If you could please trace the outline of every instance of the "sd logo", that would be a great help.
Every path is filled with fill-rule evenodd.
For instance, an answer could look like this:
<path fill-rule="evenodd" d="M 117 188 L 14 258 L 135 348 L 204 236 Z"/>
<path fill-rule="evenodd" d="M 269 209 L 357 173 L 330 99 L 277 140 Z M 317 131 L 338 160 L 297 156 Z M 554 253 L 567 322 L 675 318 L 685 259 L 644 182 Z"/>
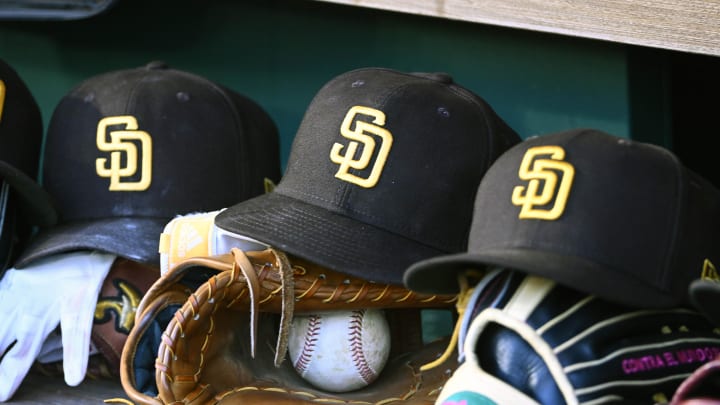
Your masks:
<path fill-rule="evenodd" d="M 351 139 L 344 154 L 340 153 L 346 145 L 335 143 L 330 151 L 330 160 L 340 166 L 334 177 L 367 188 L 371 188 L 377 184 L 392 145 L 393 139 L 392 134 L 386 129 L 382 127 L 385 123 L 385 114 L 381 111 L 369 107 L 359 106 L 353 106 L 347 113 L 341 125 L 340 131 L 343 137 Z M 372 135 L 380 138 L 380 146 L 373 166 L 368 177 L 364 178 L 348 172 L 350 169 L 363 170 L 368 168 L 376 146 L 376 142 Z M 356 116 L 360 114 L 373 117 L 372 123 L 357 120 Z M 355 158 L 356 152 L 362 142 L 362 151 L 359 157 Z"/>
<path fill-rule="evenodd" d="M 522 207 L 518 218 L 525 219 L 538 219 L 553 220 L 558 218 L 564 211 L 574 176 L 574 167 L 569 163 L 563 160 L 565 156 L 565 150 L 558 146 L 541 146 L 528 149 L 525 154 L 519 168 L 519 179 L 528 181 L 527 186 L 517 186 L 513 189 L 512 198 L 512 204 Z M 546 207 L 554 201 L 550 208 L 537 208 Z M 558 174 L 562 174 L 560 180 Z"/>
<path fill-rule="evenodd" d="M 150 187 L 152 171 L 152 141 L 150 136 L 147 132 L 138 130 L 137 120 L 132 116 L 112 116 L 101 119 L 98 124 L 96 138 L 97 147 L 101 151 L 110 153 L 110 164 L 107 168 L 108 158 L 96 158 L 96 172 L 98 176 L 110 178 L 109 191 L 143 191 Z M 134 176 L 138 170 L 139 165 L 141 169 L 141 175 L 139 181 L 129 181 L 121 182 L 122 178 Z M 124 125 L 124 130 L 109 130 L 110 142 L 107 141 L 108 126 Z M 131 141 L 138 141 L 141 147 L 140 155 L 136 143 Z M 126 165 L 122 167 L 122 159 L 124 153 Z"/>

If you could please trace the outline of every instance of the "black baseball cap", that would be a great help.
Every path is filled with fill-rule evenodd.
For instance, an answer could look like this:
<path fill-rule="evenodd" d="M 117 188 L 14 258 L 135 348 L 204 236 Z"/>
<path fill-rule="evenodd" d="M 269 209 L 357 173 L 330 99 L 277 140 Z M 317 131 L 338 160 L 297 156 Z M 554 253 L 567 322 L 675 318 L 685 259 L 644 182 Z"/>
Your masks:
<path fill-rule="evenodd" d="M 24 267 L 34 260 L 60 252 L 89 249 L 100 250 L 143 263 L 159 265 L 158 240 L 165 225 L 176 215 L 219 209 L 265 192 L 265 178 L 278 182 L 280 173 L 278 132 L 274 122 L 258 104 L 244 95 L 192 73 L 170 68 L 164 62 L 152 62 L 143 67 L 109 72 L 87 79 L 63 97 L 53 112 L 47 132 L 43 165 L 44 185 L 56 201 L 60 218 L 56 226 L 42 230 L 19 258 L 16 267 Z"/>
<path fill-rule="evenodd" d="M 353 70 L 339 75 L 324 85 L 311 101 L 294 139 L 283 178 L 272 192 L 239 203 L 220 213 L 214 222 L 220 228 L 255 239 L 335 271 L 377 282 L 401 284 L 404 269 L 415 261 L 440 254 L 465 250 L 475 194 L 479 181 L 492 162 L 520 138 L 481 97 L 458 85 L 446 73 L 409 73 L 383 68 L 370 67 Z"/>
<path fill-rule="evenodd" d="M 9 63 L 0 58 L 0 182 L 4 181 L 9 185 L 12 192 L 19 196 L 18 211 L 27 225 L 52 226 L 57 220 L 57 215 L 49 195 L 37 181 L 40 155 L 43 133 L 43 123 L 40 108 L 26 83 Z"/>
<path fill-rule="evenodd" d="M 689 304 L 688 285 L 701 274 L 705 260 L 720 262 L 720 192 L 712 184 L 682 165 L 675 155 L 663 147 L 622 138 L 592 129 L 574 129 L 527 139 L 509 150 L 492 165 L 479 185 L 467 252 L 428 259 L 414 264 L 405 272 L 404 283 L 410 289 L 422 292 L 451 293 L 458 290 L 457 274 L 469 268 L 507 267 L 552 279 L 558 282 L 611 301 L 638 307 L 669 307 Z"/>

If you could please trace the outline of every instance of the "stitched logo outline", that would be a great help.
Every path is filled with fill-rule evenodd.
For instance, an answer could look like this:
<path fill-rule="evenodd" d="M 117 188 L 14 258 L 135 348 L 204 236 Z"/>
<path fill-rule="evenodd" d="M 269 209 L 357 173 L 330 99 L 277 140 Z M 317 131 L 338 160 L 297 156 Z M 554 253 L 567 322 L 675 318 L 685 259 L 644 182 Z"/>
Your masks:
<path fill-rule="evenodd" d="M 572 184 L 575 171 L 574 166 L 564 160 L 565 152 L 563 147 L 549 145 L 529 148 L 525 153 L 518 172 L 519 179 L 528 181 L 527 186 L 515 186 L 512 193 L 512 204 L 522 207 L 518 217 L 522 219 L 535 219 L 554 220 L 560 217 L 564 211 Z M 554 205 L 549 209 L 542 209 L 534 207 L 549 205 L 554 199 Z M 562 173 L 562 177 L 558 182 L 558 172 Z"/>
<path fill-rule="evenodd" d="M 356 105 L 350 108 L 346 114 L 340 128 L 340 134 L 351 141 L 346 145 L 337 142 L 333 144 L 330 153 L 331 162 L 341 165 L 335 175 L 336 178 L 367 188 L 372 188 L 377 184 L 385 164 L 393 142 L 393 137 L 390 131 L 384 128 L 386 117 L 382 111 L 369 107 Z M 363 170 L 368 168 L 376 147 L 376 140 L 370 135 L 374 135 L 380 138 L 380 146 L 369 176 L 365 178 L 350 173 L 350 169 Z M 373 118 L 371 122 L 356 120 L 357 115 L 365 115 Z M 359 158 L 355 159 L 355 155 L 360 143 L 364 144 Z M 347 146 L 344 154 L 341 154 L 342 149 Z M 350 128 L 354 122 L 354 128 Z"/>
<path fill-rule="evenodd" d="M 110 153 L 109 167 L 107 167 L 108 159 L 103 157 L 96 159 L 96 173 L 101 177 L 106 177 L 110 179 L 109 191 L 144 191 L 151 185 L 152 167 L 152 139 L 147 132 L 139 130 L 136 118 L 132 116 L 109 116 L 101 119 L 97 125 L 96 143 L 99 150 Z M 141 175 L 139 180 L 122 182 L 122 178 L 137 174 L 138 166 L 141 166 Z M 124 125 L 125 130 L 109 130 L 110 142 L 107 141 L 108 126 Z M 138 161 L 138 149 L 136 143 L 131 141 L 139 141 L 143 157 Z M 121 167 L 121 159 L 123 152 L 126 157 L 126 167 Z"/>

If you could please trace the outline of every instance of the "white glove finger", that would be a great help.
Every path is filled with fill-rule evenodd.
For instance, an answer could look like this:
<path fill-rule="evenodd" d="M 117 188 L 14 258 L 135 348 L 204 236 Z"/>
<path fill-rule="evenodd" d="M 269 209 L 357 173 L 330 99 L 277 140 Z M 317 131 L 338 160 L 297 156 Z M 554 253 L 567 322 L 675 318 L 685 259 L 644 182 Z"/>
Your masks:
<path fill-rule="evenodd" d="M 97 289 L 90 285 L 86 288 L 77 291 L 75 296 L 64 301 L 61 305 L 60 321 L 63 353 L 63 366 L 65 382 L 70 386 L 76 386 L 82 382 L 86 374 L 91 343 L 91 336 L 94 313 L 100 286 Z"/>
<path fill-rule="evenodd" d="M 18 338 L 16 344 L 9 349 L 0 362 L 0 401 L 6 401 L 13 395 L 21 383 L 40 352 L 45 337 L 57 326 L 57 322 L 52 322 L 52 318 L 39 318 L 31 316 L 21 316 L 20 322 L 12 326 L 16 328 Z"/>
<path fill-rule="evenodd" d="M 17 270 L 9 268 L 0 280 L 0 359 L 3 354 L 16 339 L 16 331 L 15 327 L 18 310 L 27 307 L 20 301 L 23 295 L 19 295 L 19 288 L 13 288 L 13 281 Z"/>
<path fill-rule="evenodd" d="M 100 290 L 115 257 L 111 255 L 95 255 L 84 278 L 73 283 L 67 284 L 67 293 L 61 301 L 60 316 L 60 321 L 63 351 L 63 366 L 65 382 L 70 386 L 76 386 L 82 382 L 86 374 L 91 343 L 91 334 L 94 314 Z"/>
<path fill-rule="evenodd" d="M 4 353 L 17 338 L 16 331 L 14 327 L 15 322 L 16 314 L 0 314 L 0 357 L 2 357 L 2 353 Z"/>
<path fill-rule="evenodd" d="M 89 350 L 91 342 L 92 312 L 89 320 L 85 319 L 86 317 L 79 313 L 76 314 L 64 312 L 61 316 L 61 330 L 63 353 L 63 364 L 64 378 L 67 385 L 72 386 L 76 386 L 82 382 L 85 376 L 89 359 Z"/>

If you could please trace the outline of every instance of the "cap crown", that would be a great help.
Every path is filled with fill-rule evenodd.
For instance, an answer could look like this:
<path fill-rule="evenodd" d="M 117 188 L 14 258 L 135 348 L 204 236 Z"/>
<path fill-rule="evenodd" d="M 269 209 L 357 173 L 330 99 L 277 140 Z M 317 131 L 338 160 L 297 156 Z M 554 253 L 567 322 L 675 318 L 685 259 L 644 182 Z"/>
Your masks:
<path fill-rule="evenodd" d="M 664 306 L 685 303 L 689 281 L 699 277 L 706 260 L 716 263 L 720 260 L 720 192 L 714 186 L 683 166 L 674 154 L 662 147 L 621 138 L 596 130 L 577 129 L 528 139 L 512 148 L 493 165 L 479 187 L 468 250 L 481 260 L 542 275 L 605 298 L 631 305 L 648 306 Z"/>
<path fill-rule="evenodd" d="M 364 68 L 341 74 L 323 86 L 310 103 L 293 142 L 285 174 L 273 192 L 238 204 L 218 214 L 215 222 L 220 228 L 253 238 L 330 269 L 376 282 L 401 284 L 404 268 L 418 260 L 443 253 L 465 251 L 477 185 L 489 166 L 506 149 L 520 141 L 520 137 L 478 96 L 454 83 L 447 74 L 408 73 L 379 68 Z"/>
<path fill-rule="evenodd" d="M 14 267 L 21 268 L 40 258 L 65 251 L 99 250 L 147 264 L 159 265 L 158 240 L 163 228 L 173 217 L 193 212 L 206 212 L 226 207 L 238 201 L 263 193 L 266 177 L 276 182 L 280 173 L 277 129 L 268 115 L 256 103 L 244 96 L 191 73 L 172 69 L 161 63 L 150 63 L 146 67 L 108 72 L 87 79 L 62 98 L 53 112 L 46 137 L 43 166 L 44 184 L 55 199 L 59 214 L 58 224 L 41 230 L 17 260 Z"/>
<path fill-rule="evenodd" d="M 277 131 L 267 114 L 255 103 L 241 95 L 188 72 L 170 69 L 161 64 L 150 64 L 143 68 L 115 71 L 90 78 L 64 96 L 53 113 L 48 130 L 43 170 L 46 187 L 57 201 L 62 222 L 127 216 L 165 218 L 193 211 L 210 211 L 262 193 L 264 177 L 279 178 L 279 157 Z"/>
<path fill-rule="evenodd" d="M 449 76 L 442 74 L 411 74 L 384 69 L 360 69 L 338 76 L 320 90 L 307 110 L 292 147 L 286 172 L 276 191 L 321 207 L 327 210 L 411 239 L 443 251 L 456 251 L 465 249 L 475 192 L 480 179 L 495 158 L 512 144 L 519 142 L 519 136 L 499 119 L 489 105 L 472 93 L 454 84 Z"/>

